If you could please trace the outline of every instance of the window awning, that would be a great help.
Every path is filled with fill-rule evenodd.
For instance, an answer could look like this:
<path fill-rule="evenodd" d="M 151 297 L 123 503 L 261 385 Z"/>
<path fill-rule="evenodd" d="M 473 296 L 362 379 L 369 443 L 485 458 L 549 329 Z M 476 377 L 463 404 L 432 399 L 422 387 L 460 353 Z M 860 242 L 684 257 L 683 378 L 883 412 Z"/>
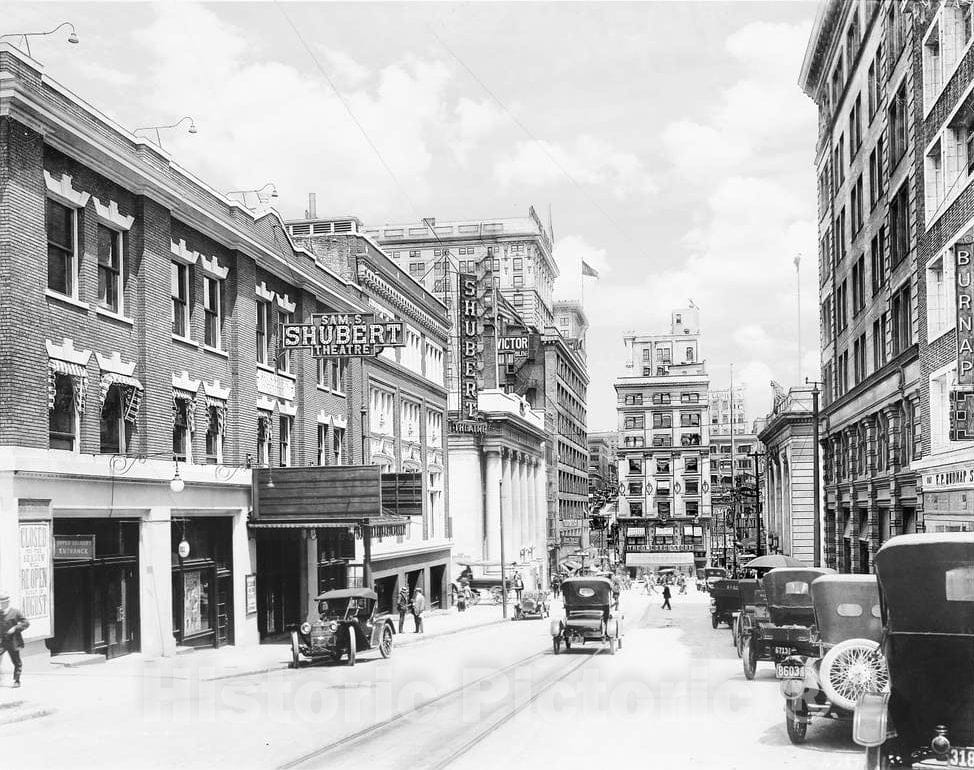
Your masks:
<path fill-rule="evenodd" d="M 695 558 L 693 552 L 674 552 L 670 553 L 626 553 L 626 566 L 635 566 L 658 567 L 664 566 L 675 567 L 683 565 L 691 566 L 695 566 Z"/>
<path fill-rule="evenodd" d="M 55 358 L 49 358 L 48 386 L 49 386 L 49 411 L 54 411 L 56 390 L 56 377 L 60 375 L 67 376 L 71 379 L 74 391 L 74 400 L 76 409 L 83 413 L 85 409 L 88 385 L 87 369 L 79 364 Z"/>
<path fill-rule="evenodd" d="M 100 391 L 100 405 L 103 409 L 108 394 L 112 386 L 116 385 L 123 389 L 124 393 L 123 400 L 123 419 L 127 422 L 132 423 L 136 422 L 138 415 L 144 391 L 143 385 L 138 379 L 124 374 L 112 372 L 103 372 L 101 376 Z"/>
<path fill-rule="evenodd" d="M 850 517 L 845 526 L 843 537 L 846 539 L 852 539 L 853 535 L 853 523 L 851 517 Z"/>
<path fill-rule="evenodd" d="M 326 520 L 318 519 L 311 521 L 304 519 L 276 519 L 272 521 L 255 521 L 249 522 L 248 527 L 255 530 L 266 529 L 336 529 L 361 528 L 366 526 L 371 529 L 373 538 L 377 537 L 396 536 L 404 535 L 409 523 L 408 518 L 389 515 L 382 515 L 360 519 L 345 517 L 330 518 Z"/>

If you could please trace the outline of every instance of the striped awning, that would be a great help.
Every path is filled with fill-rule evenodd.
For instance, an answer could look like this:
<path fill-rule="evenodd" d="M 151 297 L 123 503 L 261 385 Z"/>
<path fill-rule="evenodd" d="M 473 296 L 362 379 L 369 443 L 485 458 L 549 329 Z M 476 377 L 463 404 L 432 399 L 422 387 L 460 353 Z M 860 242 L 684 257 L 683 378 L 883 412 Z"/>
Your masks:
<path fill-rule="evenodd" d="M 141 404 L 144 391 L 142 383 L 136 378 L 119 373 L 111 372 L 103 372 L 101 376 L 100 391 L 100 405 L 102 409 L 108 394 L 112 386 L 118 386 L 123 389 L 123 419 L 130 424 L 136 422 Z"/>
<path fill-rule="evenodd" d="M 49 388 L 49 410 L 53 411 L 55 406 L 56 386 L 56 379 L 58 375 L 66 376 L 71 379 L 74 393 L 74 406 L 82 414 L 85 410 L 88 386 L 88 380 L 87 369 L 79 364 L 55 358 L 49 358 L 48 384 Z"/>

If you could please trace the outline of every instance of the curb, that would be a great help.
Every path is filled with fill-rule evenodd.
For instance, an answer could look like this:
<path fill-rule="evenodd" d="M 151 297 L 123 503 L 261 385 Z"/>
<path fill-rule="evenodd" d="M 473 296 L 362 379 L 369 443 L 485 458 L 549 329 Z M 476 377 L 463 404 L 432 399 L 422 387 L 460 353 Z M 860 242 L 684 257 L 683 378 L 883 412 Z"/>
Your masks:
<path fill-rule="evenodd" d="M 15 724 L 44 717 L 54 713 L 55 709 L 43 707 L 23 707 L 23 702 L 5 703 L 0 710 L 0 727 L 11 724 Z"/>

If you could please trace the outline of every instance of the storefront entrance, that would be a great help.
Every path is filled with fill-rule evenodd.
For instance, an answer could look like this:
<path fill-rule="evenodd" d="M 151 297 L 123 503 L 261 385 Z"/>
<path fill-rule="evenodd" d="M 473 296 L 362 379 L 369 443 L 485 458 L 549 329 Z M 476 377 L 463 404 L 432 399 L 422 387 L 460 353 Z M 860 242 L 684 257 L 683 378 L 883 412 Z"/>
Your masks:
<path fill-rule="evenodd" d="M 173 633 L 178 645 L 190 647 L 217 647 L 233 643 L 233 624 L 232 549 L 232 521 L 228 518 L 188 518 L 172 522 L 172 543 Z"/>
<path fill-rule="evenodd" d="M 54 560 L 54 637 L 47 643 L 53 654 L 84 652 L 104 655 L 111 658 L 139 651 L 139 624 L 138 521 L 84 519 L 56 520 L 54 526 L 55 539 Z"/>

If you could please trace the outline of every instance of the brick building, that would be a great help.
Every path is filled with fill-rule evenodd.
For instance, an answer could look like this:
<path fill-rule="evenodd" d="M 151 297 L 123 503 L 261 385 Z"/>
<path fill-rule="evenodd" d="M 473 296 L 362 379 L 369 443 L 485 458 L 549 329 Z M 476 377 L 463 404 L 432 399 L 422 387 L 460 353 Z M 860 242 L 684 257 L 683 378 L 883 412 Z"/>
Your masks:
<path fill-rule="evenodd" d="M 914 13 L 922 4 L 892 2 L 863 3 L 856 0 L 831 0 L 820 5 L 801 70 L 800 85 L 819 107 L 819 134 L 817 143 L 819 267 L 821 315 L 824 564 L 846 572 L 871 572 L 871 560 L 880 544 L 893 534 L 916 531 L 920 501 L 915 464 L 923 455 L 918 300 L 923 290 L 917 245 L 922 226 L 918 214 L 923 206 L 923 182 L 919 173 L 922 138 L 917 131 L 921 74 L 917 60 L 918 30 Z"/>
<path fill-rule="evenodd" d="M 709 376 L 699 351 L 699 312 L 693 308 L 673 311 L 668 334 L 626 336 L 627 366 L 633 372 L 615 380 L 619 426 L 618 471 L 621 488 L 617 518 L 620 528 L 620 541 L 625 543 L 625 563 L 630 572 L 671 566 L 692 573 L 694 567 L 707 566 L 710 554 L 711 496 L 710 484 L 711 464 L 708 407 Z"/>
<path fill-rule="evenodd" d="M 921 351 L 920 395 L 923 417 L 923 458 L 913 463 L 922 483 L 923 525 L 926 532 L 974 530 L 974 514 L 968 502 L 974 490 L 974 433 L 964 413 L 970 414 L 974 384 L 968 367 L 959 377 L 959 362 L 969 363 L 972 339 L 970 310 L 959 304 L 961 294 L 969 298 L 971 282 L 969 262 L 974 240 L 974 140 L 974 98 L 971 94 L 974 83 L 974 52 L 970 5 L 945 2 L 917 11 L 914 56 L 923 78 L 917 78 L 917 174 L 922 173 L 924 194 L 917 207 L 917 220 L 920 231 L 918 264 L 922 286 L 918 322 Z"/>
<path fill-rule="evenodd" d="M 324 312 L 377 313 L 376 300 L 360 275 L 339 274 L 293 243 L 275 211 L 252 211 L 214 191 L 177 165 L 165 151 L 110 121 L 50 78 L 39 64 L 8 44 L 0 44 L 0 285 L 0 336 L 0 582 L 28 612 L 30 651 L 72 652 L 172 654 L 177 646 L 251 644 L 304 616 L 310 597 L 323 587 L 354 583 L 362 568 L 364 546 L 351 523 L 334 520 L 252 520 L 252 465 L 268 466 L 282 485 L 290 469 L 362 463 L 363 424 L 369 429 L 369 403 L 363 396 L 383 365 L 333 358 L 320 363 L 302 351 L 280 352 L 278 324 Z M 377 511 L 372 531 L 391 543 L 401 534 L 414 549 L 424 537 L 446 535 L 445 474 L 439 503 L 431 499 L 422 527 Z M 416 380 L 399 361 L 385 365 L 386 380 Z M 442 382 L 428 403 L 443 412 Z M 442 444 L 419 449 L 427 457 L 442 457 Z M 416 354 L 408 345 L 394 356 Z M 405 568 L 388 561 L 389 573 Z M 395 451 L 411 451 L 406 440 Z"/>

